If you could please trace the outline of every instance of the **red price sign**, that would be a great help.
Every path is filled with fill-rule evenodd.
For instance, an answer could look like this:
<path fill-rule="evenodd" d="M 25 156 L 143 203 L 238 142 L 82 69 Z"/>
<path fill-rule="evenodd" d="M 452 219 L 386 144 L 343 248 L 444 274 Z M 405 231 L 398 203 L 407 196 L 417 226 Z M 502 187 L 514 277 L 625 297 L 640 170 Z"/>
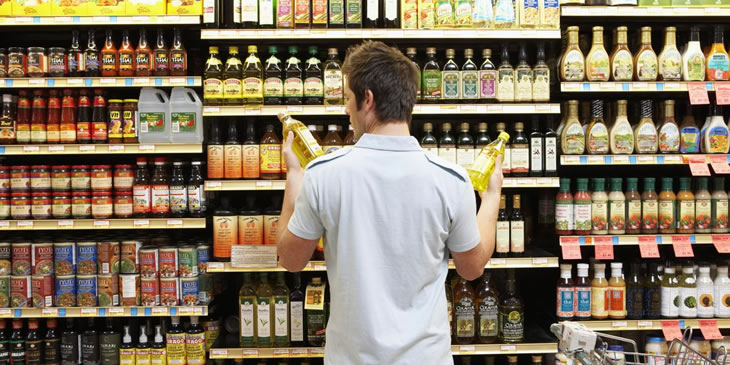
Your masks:
<path fill-rule="evenodd" d="M 664 336 L 667 341 L 671 341 L 675 339 L 682 339 L 683 335 L 680 329 L 679 325 L 679 321 L 675 320 L 671 321 L 662 321 L 662 329 Z"/>
<path fill-rule="evenodd" d="M 699 320 L 699 326 L 705 340 L 709 340 L 724 339 L 718 327 L 716 320 Z"/>
<path fill-rule="evenodd" d="M 728 165 L 727 158 L 725 155 L 710 155 L 710 161 L 711 165 L 716 174 L 730 174 L 730 165 Z"/>
<path fill-rule="evenodd" d="M 595 258 L 599 260 L 614 260 L 614 252 L 612 240 L 612 237 L 608 236 L 600 236 L 598 237 L 594 237 L 595 254 Z"/>
<path fill-rule="evenodd" d="M 730 105 L 730 85 L 723 83 L 715 83 L 714 86 L 715 87 L 716 101 L 718 105 Z"/>
<path fill-rule="evenodd" d="M 684 235 L 682 236 L 672 236 L 672 243 L 674 251 L 676 257 L 694 257 L 693 250 L 690 241 L 689 236 Z"/>
<path fill-rule="evenodd" d="M 730 235 L 712 235 L 712 240 L 714 245 L 716 249 L 719 253 L 730 253 Z"/>
<path fill-rule="evenodd" d="M 711 174 L 705 158 L 704 156 L 692 156 L 688 159 L 691 172 L 693 176 L 710 176 Z"/>
<path fill-rule="evenodd" d="M 691 105 L 705 105 L 709 104 L 709 97 L 706 86 L 705 82 L 689 82 L 688 86 L 690 101 Z"/>
<path fill-rule="evenodd" d="M 562 256 L 564 260 L 578 260 L 582 259 L 581 254 L 580 246 L 577 244 L 569 244 L 563 243 L 561 246 L 562 252 Z"/>
<path fill-rule="evenodd" d="M 658 246 L 656 239 L 656 236 L 639 236 L 639 243 L 640 253 L 642 258 L 659 258 L 660 256 Z"/>

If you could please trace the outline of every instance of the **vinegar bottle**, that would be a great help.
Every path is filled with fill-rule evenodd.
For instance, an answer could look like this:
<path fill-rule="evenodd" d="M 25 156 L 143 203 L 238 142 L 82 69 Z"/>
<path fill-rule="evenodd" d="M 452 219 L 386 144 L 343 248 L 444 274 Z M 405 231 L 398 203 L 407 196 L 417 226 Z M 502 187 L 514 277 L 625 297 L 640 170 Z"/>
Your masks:
<path fill-rule="evenodd" d="M 210 179 L 220 179 L 224 178 L 224 162 L 225 158 L 224 149 L 220 126 L 221 121 L 214 121 L 212 126 L 211 137 L 207 144 L 207 177 Z"/>
<path fill-rule="evenodd" d="M 506 145 L 509 140 L 509 135 L 505 132 L 501 132 L 497 139 L 482 149 L 482 150 L 476 158 L 473 165 L 467 170 L 475 190 L 482 192 L 487 190 L 489 179 L 493 172 L 498 158 L 503 157 Z"/>

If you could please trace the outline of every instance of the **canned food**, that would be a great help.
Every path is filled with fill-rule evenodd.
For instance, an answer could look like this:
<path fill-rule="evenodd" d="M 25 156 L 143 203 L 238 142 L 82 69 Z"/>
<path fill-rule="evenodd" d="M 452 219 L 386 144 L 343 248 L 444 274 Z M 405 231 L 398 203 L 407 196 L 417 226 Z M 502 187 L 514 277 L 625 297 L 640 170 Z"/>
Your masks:
<path fill-rule="evenodd" d="M 98 270 L 99 274 L 119 274 L 120 247 L 119 242 L 115 241 L 104 241 L 97 244 L 98 264 Z"/>
<path fill-rule="evenodd" d="M 140 294 L 140 274 L 120 274 L 120 281 L 121 305 L 126 306 L 139 306 L 141 297 Z"/>
<path fill-rule="evenodd" d="M 96 242 L 77 242 L 77 258 L 78 262 L 77 267 L 77 273 L 80 275 L 93 275 L 97 273 L 97 246 Z"/>
<path fill-rule="evenodd" d="M 146 306 L 160 306 L 160 286 L 158 278 L 148 278 L 146 277 L 141 279 L 141 305 Z"/>
<path fill-rule="evenodd" d="M 54 263 L 56 275 L 64 276 L 65 275 L 75 275 L 76 259 L 76 250 L 74 242 L 56 242 L 54 245 Z"/>
<path fill-rule="evenodd" d="M 163 247 L 159 249 L 159 265 L 160 277 L 165 278 L 178 277 L 178 249 L 175 247 Z"/>
<path fill-rule="evenodd" d="M 157 278 L 159 274 L 158 261 L 158 249 L 154 247 L 142 247 L 139 251 L 138 259 L 139 263 L 139 268 L 142 278 Z"/>
<path fill-rule="evenodd" d="M 197 246 L 198 262 L 199 274 L 206 273 L 207 271 L 207 265 L 209 261 L 210 257 L 210 246 L 207 244 L 200 244 Z"/>
<path fill-rule="evenodd" d="M 129 241 L 121 241 L 121 263 L 120 272 L 126 274 L 135 273 L 139 273 L 138 255 L 142 242 L 138 241 L 131 240 Z"/>
<path fill-rule="evenodd" d="M 77 297 L 77 305 L 81 307 L 94 307 L 98 305 L 97 298 L 97 275 L 77 275 L 76 279 Z"/>
<path fill-rule="evenodd" d="M 55 278 L 55 285 L 56 305 L 60 307 L 67 307 L 76 306 L 76 277 L 73 275 L 57 275 Z"/>
<path fill-rule="evenodd" d="M 5 308 L 9 307 L 10 303 L 10 276 L 6 275 L 0 277 L 0 307 Z"/>
<path fill-rule="evenodd" d="M 28 307 L 31 305 L 31 277 L 26 275 L 21 276 L 11 276 L 10 283 L 11 307 L 15 308 L 19 308 Z"/>
<path fill-rule="evenodd" d="M 31 279 L 32 306 L 36 308 L 40 308 L 53 307 L 54 303 L 54 280 L 52 276 L 34 275 Z"/>
<path fill-rule="evenodd" d="M 25 276 L 31 274 L 31 243 L 12 243 L 12 275 L 18 275 Z"/>
<path fill-rule="evenodd" d="M 196 246 L 182 246 L 178 248 L 179 276 L 189 278 L 198 276 L 198 252 Z"/>
<path fill-rule="evenodd" d="M 198 299 L 200 305 L 208 305 L 212 299 L 213 295 L 213 274 L 207 273 L 202 274 L 198 277 L 199 281 L 199 292 Z"/>
<path fill-rule="evenodd" d="M 54 250 L 53 243 L 47 242 L 49 243 L 32 243 L 32 255 L 31 262 L 33 275 L 52 275 L 54 272 Z"/>
<path fill-rule="evenodd" d="M 197 277 L 192 278 L 188 277 L 189 278 L 180 278 L 180 284 L 181 288 L 180 289 L 182 304 L 183 305 L 191 306 L 199 304 L 199 282 Z"/>
<path fill-rule="evenodd" d="M 115 274 L 105 274 L 103 275 L 98 275 L 97 282 L 98 301 L 98 305 L 103 307 L 112 306 L 119 306 L 119 277 Z"/>
<path fill-rule="evenodd" d="M 179 278 L 175 278 L 162 277 L 160 280 L 160 288 L 161 304 L 165 306 L 175 306 L 179 304 L 180 293 L 179 282 Z"/>
<path fill-rule="evenodd" d="M 5 275 L 10 275 L 12 268 L 12 263 L 11 259 L 12 255 L 11 250 L 11 244 L 8 242 L 0 242 L 0 275 L 4 276 Z"/>

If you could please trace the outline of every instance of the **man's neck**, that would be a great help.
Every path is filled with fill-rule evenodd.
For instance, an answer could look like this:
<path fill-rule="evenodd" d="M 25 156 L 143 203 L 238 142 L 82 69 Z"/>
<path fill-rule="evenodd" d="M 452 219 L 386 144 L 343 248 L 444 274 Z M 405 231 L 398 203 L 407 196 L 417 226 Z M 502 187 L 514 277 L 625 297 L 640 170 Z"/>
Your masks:
<path fill-rule="evenodd" d="M 371 130 L 366 131 L 366 133 L 378 135 L 395 136 L 410 136 L 410 132 L 409 130 L 408 123 L 404 121 L 390 121 L 386 123 L 382 122 L 377 123 Z"/>

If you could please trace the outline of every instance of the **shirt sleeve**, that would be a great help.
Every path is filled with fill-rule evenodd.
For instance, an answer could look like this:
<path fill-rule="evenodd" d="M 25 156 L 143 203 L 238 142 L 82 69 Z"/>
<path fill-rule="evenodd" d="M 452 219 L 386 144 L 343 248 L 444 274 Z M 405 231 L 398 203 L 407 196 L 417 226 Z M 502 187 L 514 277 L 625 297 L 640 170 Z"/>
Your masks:
<path fill-rule="evenodd" d="M 479 244 L 481 238 L 477 223 L 476 212 L 476 201 L 471 184 L 466 183 L 463 191 L 459 197 L 460 199 L 455 204 L 455 210 L 452 217 L 448 236 L 446 243 L 449 250 L 453 252 L 465 252 L 471 250 Z"/>
<path fill-rule="evenodd" d="M 317 196 L 314 191 L 311 174 L 305 174 L 303 183 L 295 204 L 295 210 L 288 224 L 288 230 L 296 236 L 303 239 L 312 240 L 321 238 L 324 233 L 324 228 L 320 218 L 317 201 Z"/>

